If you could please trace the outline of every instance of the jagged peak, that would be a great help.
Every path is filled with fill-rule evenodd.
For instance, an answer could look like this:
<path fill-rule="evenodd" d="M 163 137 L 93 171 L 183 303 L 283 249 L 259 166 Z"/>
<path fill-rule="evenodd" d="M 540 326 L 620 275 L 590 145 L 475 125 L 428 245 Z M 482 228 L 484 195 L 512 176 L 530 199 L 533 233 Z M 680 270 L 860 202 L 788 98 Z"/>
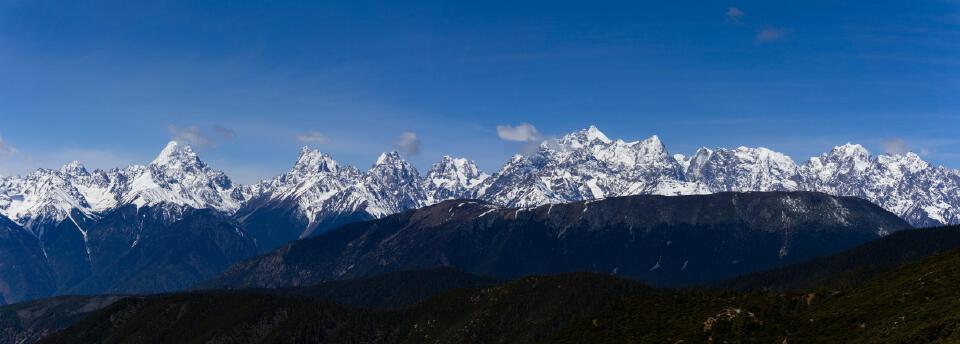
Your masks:
<path fill-rule="evenodd" d="M 610 144 L 613 142 L 595 126 L 592 125 L 587 128 L 567 134 L 560 138 L 557 142 L 564 146 L 568 146 L 572 148 L 577 148 L 583 146 L 588 146 L 595 142 L 599 142 L 603 144 Z"/>
<path fill-rule="evenodd" d="M 742 156 L 748 156 L 759 161 L 768 161 L 784 165 L 797 165 L 790 156 L 770 149 L 765 147 L 752 147 L 740 146 L 734 150 L 734 154 Z"/>
<path fill-rule="evenodd" d="M 375 162 L 374 167 L 388 165 L 406 164 L 406 160 L 405 162 L 397 151 L 391 151 L 389 152 L 385 152 L 380 154 Z"/>
<path fill-rule="evenodd" d="M 927 168 L 931 165 L 918 155 L 912 151 L 901 154 L 883 154 L 878 157 L 878 160 L 882 163 L 899 165 L 907 168 L 912 172 L 917 172 Z"/>
<path fill-rule="evenodd" d="M 87 170 L 83 164 L 78 161 L 74 160 L 74 161 L 64 165 L 60 168 L 60 172 L 65 174 L 72 175 L 87 175 L 89 174 Z"/>
<path fill-rule="evenodd" d="M 182 144 L 177 141 L 170 141 L 165 147 L 151 163 L 153 165 L 169 165 L 172 163 L 201 164 L 198 156 L 189 145 Z"/>
<path fill-rule="evenodd" d="M 594 125 L 590 125 L 588 128 L 583 131 L 586 135 L 589 140 L 599 140 L 607 144 L 611 143 L 610 139 Z"/>
<path fill-rule="evenodd" d="M 460 157 L 458 158 L 447 155 L 441 156 L 441 160 L 433 165 L 434 168 L 442 168 L 446 166 L 453 166 L 459 169 L 465 168 L 476 169 L 476 163 L 473 161 L 466 158 Z"/>
<path fill-rule="evenodd" d="M 321 152 L 317 149 L 312 149 L 308 147 L 303 147 L 294 168 L 294 170 L 306 173 L 319 172 L 336 172 L 338 169 L 338 163 L 329 155 Z"/>
<path fill-rule="evenodd" d="M 653 135 L 643 141 L 644 142 L 650 144 L 663 145 L 662 141 L 661 140 L 658 135 Z"/>
<path fill-rule="evenodd" d="M 444 155 L 439 162 L 432 165 L 428 175 L 452 172 L 462 175 L 467 178 L 485 178 L 486 174 L 481 170 L 475 162 L 466 158 L 456 158 L 448 155 Z"/>
<path fill-rule="evenodd" d="M 658 150 L 665 150 L 665 146 L 661 140 L 657 135 L 653 135 L 637 143 L 640 146 L 652 148 Z"/>
<path fill-rule="evenodd" d="M 847 144 L 836 146 L 827 154 L 835 156 L 869 156 L 869 152 L 866 148 L 859 144 L 845 143 Z"/>
<path fill-rule="evenodd" d="M 400 154 L 395 151 L 387 152 L 381 154 L 374 165 L 369 171 L 376 175 L 385 173 L 390 174 L 398 174 L 405 175 L 411 178 L 415 177 L 419 179 L 419 173 L 415 167 L 410 163 L 402 158 Z"/>

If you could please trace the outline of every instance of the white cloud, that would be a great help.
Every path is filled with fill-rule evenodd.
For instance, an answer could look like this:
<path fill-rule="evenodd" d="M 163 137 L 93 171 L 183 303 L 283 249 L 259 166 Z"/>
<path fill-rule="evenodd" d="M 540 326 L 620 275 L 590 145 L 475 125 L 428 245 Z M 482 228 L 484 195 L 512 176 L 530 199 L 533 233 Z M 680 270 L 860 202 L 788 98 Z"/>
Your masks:
<path fill-rule="evenodd" d="M 410 132 L 403 132 L 400 136 L 395 143 L 395 147 L 399 150 L 403 152 L 408 155 L 416 155 L 420 152 L 421 141 L 418 137 L 416 133 Z"/>
<path fill-rule="evenodd" d="M 171 124 L 168 128 L 173 140 L 183 143 L 198 147 L 216 146 L 215 142 L 209 138 L 206 134 L 201 131 L 200 127 L 196 125 L 192 125 L 184 128 L 180 128 Z"/>
<path fill-rule="evenodd" d="M 767 27 L 759 31 L 756 36 L 756 40 L 761 43 L 772 42 L 780 40 L 789 33 L 789 30 L 784 28 Z"/>
<path fill-rule="evenodd" d="M 0 137 L 0 159 L 8 159 L 19 153 L 19 150 L 15 147 L 4 140 L 3 137 Z"/>
<path fill-rule="evenodd" d="M 324 144 L 329 143 L 329 138 L 323 134 L 319 132 L 313 131 L 302 133 L 296 136 L 297 140 L 303 143 Z"/>
<path fill-rule="evenodd" d="M 727 20 L 738 24 L 742 21 L 740 20 L 746 15 L 743 11 L 738 8 L 734 7 L 729 7 L 725 14 Z"/>
<path fill-rule="evenodd" d="M 498 125 L 496 126 L 498 137 L 504 140 L 511 141 L 525 142 L 532 141 L 536 141 L 542 138 L 542 137 L 536 128 L 532 125 L 528 123 L 522 123 L 516 126 L 506 125 Z"/>
<path fill-rule="evenodd" d="M 882 141 L 882 143 L 885 153 L 892 154 L 904 154 L 910 151 L 906 143 L 903 139 L 899 138 L 893 138 Z"/>

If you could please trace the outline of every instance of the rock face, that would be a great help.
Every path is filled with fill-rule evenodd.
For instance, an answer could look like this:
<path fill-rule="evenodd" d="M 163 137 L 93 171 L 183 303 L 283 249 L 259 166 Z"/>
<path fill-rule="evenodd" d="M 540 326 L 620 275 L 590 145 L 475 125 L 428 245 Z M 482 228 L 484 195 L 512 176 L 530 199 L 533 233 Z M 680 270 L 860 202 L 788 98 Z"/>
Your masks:
<path fill-rule="evenodd" d="M 5 217 L 0 216 L 0 306 L 8 300 L 12 301 L 47 296 L 56 288 L 56 283 L 52 272 L 44 262 L 44 252 L 39 242 L 35 237 L 18 225 Z"/>
<path fill-rule="evenodd" d="M 83 217 L 76 209 L 71 216 L 74 220 L 63 221 L 45 227 L 45 235 L 39 240 L 30 232 L 3 218 L 0 227 L 0 292 L 7 301 L 15 302 L 53 295 L 73 294 L 126 293 L 151 293 L 176 291 L 212 277 L 234 262 L 255 255 L 258 251 L 254 238 L 243 230 L 237 222 L 214 210 L 164 205 L 139 207 L 128 205 L 92 218 Z"/>
<path fill-rule="evenodd" d="M 845 249 L 910 226 L 895 215 L 861 199 L 806 192 L 771 192 L 767 193 L 728 193 L 672 197 L 641 195 L 527 208 L 503 208 L 480 201 L 455 200 L 366 222 L 351 224 L 313 238 L 297 241 L 261 257 L 236 264 L 207 285 L 211 287 L 281 287 L 307 285 L 331 280 L 369 276 L 394 271 L 450 266 L 472 273 L 504 278 L 585 270 L 627 276 L 658 285 L 670 286 L 698 283 L 774 267 Z"/>

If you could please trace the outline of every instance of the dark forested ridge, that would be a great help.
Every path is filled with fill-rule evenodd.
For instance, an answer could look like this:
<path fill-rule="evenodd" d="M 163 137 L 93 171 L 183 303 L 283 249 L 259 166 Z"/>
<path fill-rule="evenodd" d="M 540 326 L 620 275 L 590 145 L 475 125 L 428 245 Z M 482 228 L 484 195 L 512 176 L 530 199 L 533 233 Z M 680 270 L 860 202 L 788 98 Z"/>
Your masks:
<path fill-rule="evenodd" d="M 710 288 L 737 290 L 745 291 L 757 289 L 767 289 L 785 291 L 797 291 L 830 285 L 843 286 L 852 286 L 880 272 L 891 270 L 899 266 L 941 253 L 960 248 L 960 226 L 946 226 L 942 227 L 904 230 L 846 251 L 831 255 L 815 258 L 809 261 L 778 269 L 748 274 L 712 284 Z"/>
<path fill-rule="evenodd" d="M 894 215 L 861 199 L 806 192 L 771 192 L 767 193 L 726 193 L 692 196 L 632 196 L 527 208 L 505 209 L 478 201 L 451 201 L 370 221 L 346 225 L 317 237 L 296 241 L 258 258 L 238 263 L 204 286 L 226 288 L 302 286 L 338 279 L 371 276 L 388 272 L 444 266 L 450 266 L 476 274 L 505 278 L 579 271 L 591 271 L 633 278 L 659 286 L 674 286 L 705 282 L 785 265 L 844 250 L 910 226 Z"/>
<path fill-rule="evenodd" d="M 853 287 L 817 288 L 801 293 L 753 292 L 745 293 L 650 288 L 634 281 L 589 273 L 527 277 L 494 286 L 453 290 L 431 298 L 415 306 L 397 310 L 358 310 L 295 295 L 232 293 L 200 293 L 143 298 L 139 297 L 117 302 L 73 326 L 44 340 L 48 343 L 137 342 L 161 337 L 170 342 L 294 343 L 299 342 L 338 343 L 584 343 L 707 343 L 907 343 L 954 342 L 960 339 L 960 298 L 956 297 L 956 286 L 960 281 L 960 251 L 954 250 L 874 275 Z"/>
<path fill-rule="evenodd" d="M 123 298 L 122 296 L 106 295 L 108 296 L 64 296 L 31 301 L 0 307 L 0 343 L 31 343 L 85 318 L 89 314 Z"/>
<path fill-rule="evenodd" d="M 496 283 L 494 279 L 467 274 L 448 267 L 428 270 L 398 272 L 365 279 L 335 281 L 314 286 L 298 288 L 245 290 L 241 291 L 206 291 L 195 293 L 230 301 L 234 297 L 241 299 L 247 295 L 255 295 L 255 300 L 267 300 L 274 296 L 300 300 L 309 305 L 324 305 L 331 302 L 351 308 L 389 310 L 412 306 L 434 295 L 451 290 L 487 286 Z M 89 314 L 124 298 L 124 296 L 107 295 L 103 296 L 65 296 L 31 301 L 0 307 L 0 344 L 33 342 L 85 318 Z M 131 296 L 143 302 L 152 304 L 168 296 Z M 193 296 L 177 299 L 189 304 L 206 296 Z"/>

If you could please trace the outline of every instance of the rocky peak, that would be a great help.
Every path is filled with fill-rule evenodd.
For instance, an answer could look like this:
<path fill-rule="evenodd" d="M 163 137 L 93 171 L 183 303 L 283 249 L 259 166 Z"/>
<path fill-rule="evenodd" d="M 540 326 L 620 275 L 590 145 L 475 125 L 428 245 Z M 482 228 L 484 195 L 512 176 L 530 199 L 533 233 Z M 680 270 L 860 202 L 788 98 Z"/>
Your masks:
<path fill-rule="evenodd" d="M 319 150 L 303 147 L 293 170 L 300 173 L 307 174 L 330 172 L 334 173 L 338 171 L 338 164 L 330 155 L 322 153 Z"/>
<path fill-rule="evenodd" d="M 448 199 L 461 198 L 467 198 L 472 196 L 471 189 L 478 185 L 488 178 L 489 176 L 481 171 L 474 162 L 463 158 L 455 158 L 445 155 L 439 162 L 435 163 L 424 177 L 424 186 L 427 190 L 428 195 L 432 197 L 431 203 Z"/>
<path fill-rule="evenodd" d="M 60 168 L 60 172 L 64 174 L 76 176 L 85 176 L 90 174 L 86 169 L 85 166 L 76 160 L 64 165 Z"/>
<path fill-rule="evenodd" d="M 925 161 L 919 156 L 911 151 L 904 154 L 884 154 L 877 157 L 877 161 L 886 168 L 891 170 L 896 169 L 903 173 L 915 174 L 921 172 L 930 168 L 930 164 Z"/>
<path fill-rule="evenodd" d="M 638 149 L 641 155 L 646 156 L 654 156 L 661 157 L 666 155 L 667 151 L 665 146 L 656 134 L 644 140 L 638 142 L 633 146 Z"/>
<path fill-rule="evenodd" d="M 861 145 L 848 143 L 847 144 L 836 146 L 830 152 L 826 154 L 827 156 L 838 157 L 848 157 L 869 158 L 870 154 L 868 150 Z"/>
<path fill-rule="evenodd" d="M 467 182 L 486 175 L 480 171 L 475 162 L 464 158 L 454 158 L 444 154 L 440 162 L 433 164 L 431 170 L 427 173 L 427 178 L 444 176 L 445 177 L 456 177 L 461 183 L 472 184 Z"/>
<path fill-rule="evenodd" d="M 402 158 L 399 153 L 395 151 L 387 152 L 381 154 L 371 169 L 370 173 L 379 175 L 388 174 L 403 178 L 419 178 L 419 174 L 414 166 Z"/>
<path fill-rule="evenodd" d="M 585 129 L 565 135 L 558 140 L 558 143 L 562 146 L 568 147 L 574 149 L 597 144 L 602 144 L 606 145 L 613 142 L 596 127 L 591 125 L 591 126 Z"/>
<path fill-rule="evenodd" d="M 802 166 L 804 177 L 814 182 L 827 180 L 839 177 L 839 175 L 859 175 L 865 173 L 873 164 L 870 154 L 864 147 L 858 144 L 852 144 L 848 143 L 833 148 L 830 152 L 825 153 L 818 157 L 813 157 L 809 159 L 807 163 Z"/>
<path fill-rule="evenodd" d="M 192 168 L 199 169 L 203 169 L 207 166 L 200 160 L 198 156 L 189 145 L 185 145 L 175 141 L 170 141 L 165 147 L 151 163 L 151 165 L 171 169 L 187 169 Z"/>

